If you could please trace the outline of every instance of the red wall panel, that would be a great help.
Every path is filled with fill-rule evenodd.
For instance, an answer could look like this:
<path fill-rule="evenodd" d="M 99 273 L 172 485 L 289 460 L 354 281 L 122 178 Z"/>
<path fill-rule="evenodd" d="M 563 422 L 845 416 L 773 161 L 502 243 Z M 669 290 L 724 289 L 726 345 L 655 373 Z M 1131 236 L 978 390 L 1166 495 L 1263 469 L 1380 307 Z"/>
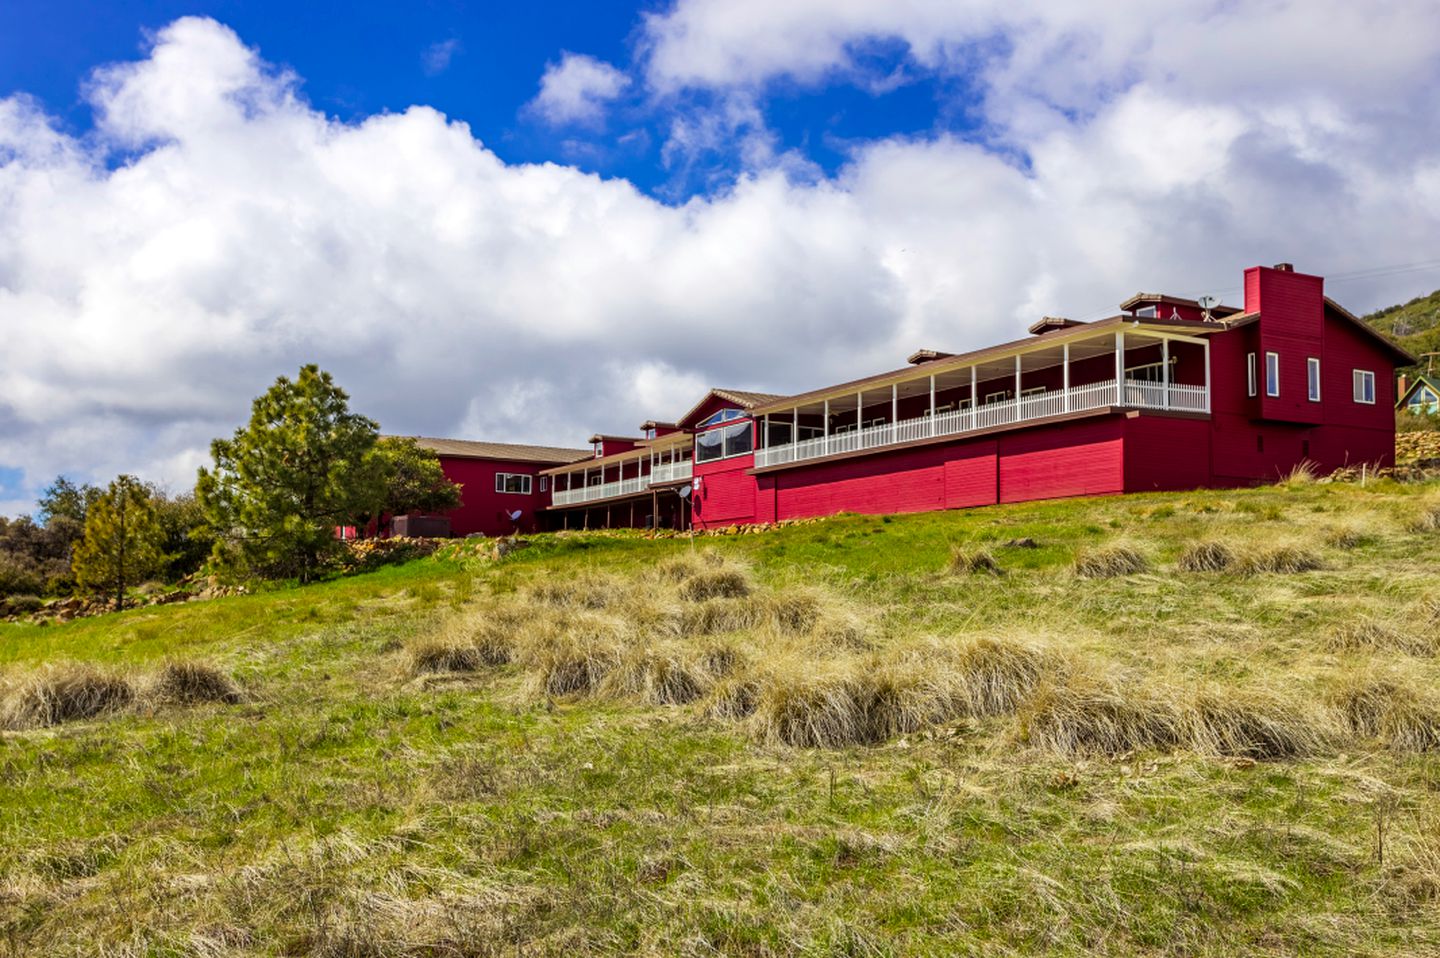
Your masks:
<path fill-rule="evenodd" d="M 1186 419 L 1141 415 L 1125 420 L 1124 450 L 1125 492 L 1193 489 L 1209 484 L 1212 480 L 1210 464 L 1212 423 L 1202 419 Z"/>
<path fill-rule="evenodd" d="M 989 505 L 998 502 L 998 442 L 992 438 L 974 440 L 952 449 L 945 463 L 944 482 L 946 508 L 956 508 Z"/>
<path fill-rule="evenodd" d="M 452 534 L 460 536 L 476 533 L 493 536 L 510 534 L 515 527 L 506 513 L 518 509 L 522 511 L 520 529 L 529 533 L 537 528 L 536 510 L 550 503 L 549 482 L 554 480 L 547 478 L 547 492 L 540 492 L 541 477 L 536 474 L 551 464 L 448 457 L 441 456 L 440 461 L 442 470 L 448 479 L 461 485 L 461 505 L 447 514 L 451 521 Z M 495 493 L 495 475 L 502 472 L 532 475 L 530 495 Z"/>
<path fill-rule="evenodd" d="M 1016 502 L 1047 498 L 1114 493 L 1122 492 L 1124 486 L 1123 449 L 1123 419 L 1117 415 L 1097 420 L 1086 420 L 1006 434 L 999 437 L 999 458 L 998 481 L 1000 502 Z"/>

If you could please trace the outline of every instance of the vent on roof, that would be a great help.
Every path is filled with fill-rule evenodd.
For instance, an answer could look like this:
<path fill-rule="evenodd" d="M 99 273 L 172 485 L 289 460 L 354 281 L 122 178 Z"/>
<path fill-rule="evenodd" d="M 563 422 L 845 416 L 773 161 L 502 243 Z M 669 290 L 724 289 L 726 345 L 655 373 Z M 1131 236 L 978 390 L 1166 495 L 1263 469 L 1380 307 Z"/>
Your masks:
<path fill-rule="evenodd" d="M 1293 272 L 1294 268 L 1293 264 L 1286 262 L 1274 264 L 1273 269 L 1277 271 L 1289 272 Z"/>

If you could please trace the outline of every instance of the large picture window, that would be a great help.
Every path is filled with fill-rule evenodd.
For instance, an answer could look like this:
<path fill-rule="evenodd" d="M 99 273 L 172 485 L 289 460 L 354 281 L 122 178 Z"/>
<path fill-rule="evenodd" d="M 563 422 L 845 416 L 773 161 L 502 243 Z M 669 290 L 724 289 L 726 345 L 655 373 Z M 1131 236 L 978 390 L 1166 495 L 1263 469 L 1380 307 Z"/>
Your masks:
<path fill-rule="evenodd" d="M 495 492 L 500 493 L 530 495 L 532 490 L 532 476 L 523 474 L 497 473 L 495 477 Z"/>
<path fill-rule="evenodd" d="M 696 434 L 695 458 L 697 462 L 706 462 L 752 452 L 753 447 L 751 422 L 745 421 Z"/>

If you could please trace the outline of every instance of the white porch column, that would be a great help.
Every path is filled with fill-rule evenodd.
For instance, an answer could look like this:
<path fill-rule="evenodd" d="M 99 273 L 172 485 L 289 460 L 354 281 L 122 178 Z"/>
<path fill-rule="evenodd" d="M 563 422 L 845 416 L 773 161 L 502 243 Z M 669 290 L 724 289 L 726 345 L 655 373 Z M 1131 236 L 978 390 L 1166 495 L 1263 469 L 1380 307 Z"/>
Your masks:
<path fill-rule="evenodd" d="M 898 383 L 892 383 L 892 401 L 891 430 L 891 443 L 895 442 L 898 437 Z"/>
<path fill-rule="evenodd" d="M 863 393 L 858 391 L 856 395 L 857 401 L 857 416 L 856 421 L 857 429 L 857 433 L 863 429 Z M 859 442 L 857 435 L 857 449 Z"/>
<path fill-rule="evenodd" d="M 977 393 L 978 385 L 978 379 L 977 366 L 972 365 L 971 370 L 970 422 L 970 428 L 974 429 L 976 425 L 976 421 L 978 406 L 978 397 Z"/>
<path fill-rule="evenodd" d="M 1125 400 L 1124 383 L 1124 331 L 1117 331 L 1115 339 L 1115 365 L 1116 387 L 1116 405 L 1124 405 Z"/>
<path fill-rule="evenodd" d="M 936 433 L 936 425 L 935 421 L 936 411 L 936 377 L 932 374 L 929 378 L 929 434 L 932 438 Z"/>
<path fill-rule="evenodd" d="M 1062 370 L 1063 410 L 1068 413 L 1071 409 L 1070 380 L 1070 349 L 1068 341 L 1062 345 Z"/>
<path fill-rule="evenodd" d="M 799 442 L 798 423 L 798 407 L 795 407 L 792 413 L 792 436 L 791 441 L 792 445 Z"/>
<path fill-rule="evenodd" d="M 830 414 L 828 398 L 823 401 L 823 422 L 822 426 L 823 446 L 823 454 L 827 455 L 830 453 L 829 434 L 829 422 Z"/>
<path fill-rule="evenodd" d="M 1170 377 L 1169 354 L 1169 341 L 1168 337 L 1161 336 L 1162 354 L 1162 407 L 1166 409 L 1170 408 Z"/>
<path fill-rule="evenodd" d="M 1014 387 L 1014 395 L 1015 403 L 1014 407 L 1016 420 L 1022 419 L 1022 412 L 1020 404 L 1022 388 L 1022 366 L 1021 357 L 1018 353 L 1015 358 Z"/>
<path fill-rule="evenodd" d="M 762 448 L 769 448 L 769 430 L 768 413 L 762 414 L 763 429 L 762 444 L 761 442 Z"/>
<path fill-rule="evenodd" d="M 1204 360 L 1204 410 L 1208 415 L 1211 411 L 1211 402 L 1210 353 L 1209 341 L 1207 337 L 1202 344 Z"/>

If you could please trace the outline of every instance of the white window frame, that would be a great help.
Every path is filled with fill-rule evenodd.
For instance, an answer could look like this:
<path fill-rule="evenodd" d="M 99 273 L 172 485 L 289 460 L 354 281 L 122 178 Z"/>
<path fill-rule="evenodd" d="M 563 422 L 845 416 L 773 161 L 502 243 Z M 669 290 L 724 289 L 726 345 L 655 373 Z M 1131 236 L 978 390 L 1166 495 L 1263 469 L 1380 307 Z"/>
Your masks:
<path fill-rule="evenodd" d="M 742 416 L 742 420 L 730 420 L 716 426 L 695 433 L 692 447 L 695 452 L 694 460 L 697 464 L 715 462 L 743 455 L 752 455 L 755 450 L 754 420 Z M 700 460 L 698 456 L 700 437 L 713 432 L 727 430 L 743 423 L 750 431 L 750 439 L 751 445 L 749 449 L 736 452 L 728 452 L 729 444 L 722 435 L 721 443 L 721 455 L 708 459 Z"/>
<path fill-rule="evenodd" d="M 1137 382 L 1158 384 L 1163 384 L 1164 378 L 1162 370 L 1164 363 L 1160 361 L 1127 367 L 1125 370 L 1127 382 Z M 1178 359 L 1175 355 L 1168 359 L 1170 367 L 1170 383 L 1174 385 Z M 1151 374 L 1155 378 L 1150 378 Z"/>
<path fill-rule="evenodd" d="M 1134 315 L 1138 318 L 1158 318 L 1158 305 L 1148 305 L 1137 309 Z"/>
<path fill-rule="evenodd" d="M 1010 400 L 1010 390 L 1000 390 L 1002 391 L 989 393 L 985 394 L 983 405 L 986 406 L 1003 403 Z"/>
<path fill-rule="evenodd" d="M 1267 351 L 1265 355 L 1266 366 L 1265 371 L 1265 384 L 1266 396 L 1270 398 L 1278 398 L 1280 394 L 1280 368 L 1279 353 Z M 1273 376 L 1272 373 L 1272 359 L 1273 361 Z"/>
<path fill-rule="evenodd" d="M 1352 399 L 1359 404 L 1374 405 L 1376 401 L 1375 374 L 1371 370 L 1352 369 Z M 1365 398 L 1368 390 L 1369 399 Z"/>
<path fill-rule="evenodd" d="M 533 477 L 528 474 L 497 472 L 495 476 L 495 490 L 496 494 L 531 495 L 533 486 Z M 509 479 L 518 479 L 522 480 L 523 489 L 510 489 L 506 488 Z"/>
<path fill-rule="evenodd" d="M 1310 402 L 1321 402 L 1321 372 L 1320 359 L 1315 357 L 1307 357 L 1307 395 Z"/>
<path fill-rule="evenodd" d="M 1257 396 L 1258 392 L 1257 359 L 1257 354 L 1252 351 L 1247 354 L 1247 388 L 1248 396 L 1253 397 Z"/>
<path fill-rule="evenodd" d="M 548 476 L 539 476 L 539 491 L 543 493 L 548 491 Z"/>

